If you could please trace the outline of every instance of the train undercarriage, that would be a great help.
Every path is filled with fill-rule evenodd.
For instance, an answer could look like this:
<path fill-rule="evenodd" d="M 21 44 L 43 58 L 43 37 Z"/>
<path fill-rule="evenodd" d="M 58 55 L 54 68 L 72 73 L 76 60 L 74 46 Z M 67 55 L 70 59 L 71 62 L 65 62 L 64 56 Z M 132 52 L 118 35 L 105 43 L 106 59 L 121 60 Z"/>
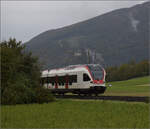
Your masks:
<path fill-rule="evenodd" d="M 52 92 L 54 94 L 63 95 L 67 93 L 71 93 L 81 95 L 91 95 L 95 94 L 97 96 L 99 94 L 103 94 L 105 92 L 106 88 L 107 87 L 101 86 L 93 86 L 95 87 L 91 87 L 86 89 L 53 89 Z"/>

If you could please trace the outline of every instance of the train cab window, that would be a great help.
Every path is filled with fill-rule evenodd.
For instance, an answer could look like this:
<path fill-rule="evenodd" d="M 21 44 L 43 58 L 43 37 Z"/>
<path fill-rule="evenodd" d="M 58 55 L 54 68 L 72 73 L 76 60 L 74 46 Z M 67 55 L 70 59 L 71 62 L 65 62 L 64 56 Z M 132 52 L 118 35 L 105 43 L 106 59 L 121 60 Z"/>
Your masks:
<path fill-rule="evenodd" d="M 83 81 L 90 81 L 91 80 L 89 76 L 85 73 L 83 75 Z"/>

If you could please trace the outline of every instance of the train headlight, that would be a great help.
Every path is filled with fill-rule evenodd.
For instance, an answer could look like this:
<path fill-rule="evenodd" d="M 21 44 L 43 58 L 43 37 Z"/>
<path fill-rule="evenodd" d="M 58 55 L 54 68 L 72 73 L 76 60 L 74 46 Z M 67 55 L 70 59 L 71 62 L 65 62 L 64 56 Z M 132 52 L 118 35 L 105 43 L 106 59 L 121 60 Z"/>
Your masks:
<path fill-rule="evenodd" d="M 110 84 L 107 86 L 111 87 L 113 85 Z"/>

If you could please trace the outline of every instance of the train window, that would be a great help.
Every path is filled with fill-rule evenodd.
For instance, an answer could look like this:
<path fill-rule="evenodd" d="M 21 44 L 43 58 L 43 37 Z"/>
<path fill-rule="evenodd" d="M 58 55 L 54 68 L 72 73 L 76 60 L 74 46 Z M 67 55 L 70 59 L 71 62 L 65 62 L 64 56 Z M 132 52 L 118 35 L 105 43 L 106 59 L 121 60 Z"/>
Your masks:
<path fill-rule="evenodd" d="M 57 79 L 58 83 L 64 83 L 65 79 L 64 81 L 65 77 L 66 76 L 58 76 L 58 81 Z"/>
<path fill-rule="evenodd" d="M 89 76 L 85 73 L 83 75 L 83 81 L 90 81 L 91 80 Z"/>
<path fill-rule="evenodd" d="M 77 75 L 72 75 L 72 79 L 75 84 L 77 81 Z"/>
<path fill-rule="evenodd" d="M 42 83 L 44 80 L 44 83 L 48 83 L 47 82 L 52 84 L 53 86 L 55 82 L 56 84 L 56 80 L 58 84 L 61 85 L 65 85 L 65 83 L 69 83 L 67 84 L 72 85 L 72 83 L 77 83 L 77 75 L 71 75 L 69 76 L 57 76 L 57 80 L 56 77 L 53 77 L 43 78 Z"/>
<path fill-rule="evenodd" d="M 77 81 L 77 75 L 70 75 L 68 79 L 69 83 L 71 82 L 72 83 L 76 83 Z"/>
<path fill-rule="evenodd" d="M 50 83 L 50 77 L 46 77 L 46 83 Z"/>
<path fill-rule="evenodd" d="M 103 78 L 103 70 L 100 65 L 90 65 L 88 66 L 94 79 L 97 80 L 102 80 Z"/>
<path fill-rule="evenodd" d="M 49 83 L 54 83 L 55 81 L 55 77 L 50 77 L 49 79 Z"/>

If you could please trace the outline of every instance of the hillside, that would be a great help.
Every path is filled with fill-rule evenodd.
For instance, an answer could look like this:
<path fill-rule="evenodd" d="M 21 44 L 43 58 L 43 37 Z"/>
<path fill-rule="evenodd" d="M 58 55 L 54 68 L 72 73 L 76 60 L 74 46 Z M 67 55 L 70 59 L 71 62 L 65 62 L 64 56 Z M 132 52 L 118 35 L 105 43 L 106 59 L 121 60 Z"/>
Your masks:
<path fill-rule="evenodd" d="M 134 6 L 130 8 L 125 8 L 116 10 L 93 18 L 79 23 L 68 26 L 54 30 L 49 30 L 36 36 L 26 43 L 28 50 L 32 51 L 34 55 L 38 56 L 44 64 L 44 68 L 48 68 L 61 67 L 66 65 L 75 64 L 81 64 L 88 63 L 89 61 L 88 55 L 90 55 L 90 62 L 95 63 L 99 63 L 104 66 L 117 65 L 124 63 L 126 63 L 131 60 L 140 61 L 148 58 L 148 26 L 148 22 L 150 2 L 146 2 L 146 3 Z"/>
<path fill-rule="evenodd" d="M 150 77 L 150 76 L 147 76 L 143 77 L 135 78 L 123 81 L 110 82 L 109 84 L 107 83 L 106 85 L 112 84 L 110 85 L 113 85 L 111 87 L 107 87 L 107 89 L 105 93 L 104 94 L 104 95 L 115 96 L 150 96 L 150 83 L 149 85 L 150 79 L 149 81 Z"/>

